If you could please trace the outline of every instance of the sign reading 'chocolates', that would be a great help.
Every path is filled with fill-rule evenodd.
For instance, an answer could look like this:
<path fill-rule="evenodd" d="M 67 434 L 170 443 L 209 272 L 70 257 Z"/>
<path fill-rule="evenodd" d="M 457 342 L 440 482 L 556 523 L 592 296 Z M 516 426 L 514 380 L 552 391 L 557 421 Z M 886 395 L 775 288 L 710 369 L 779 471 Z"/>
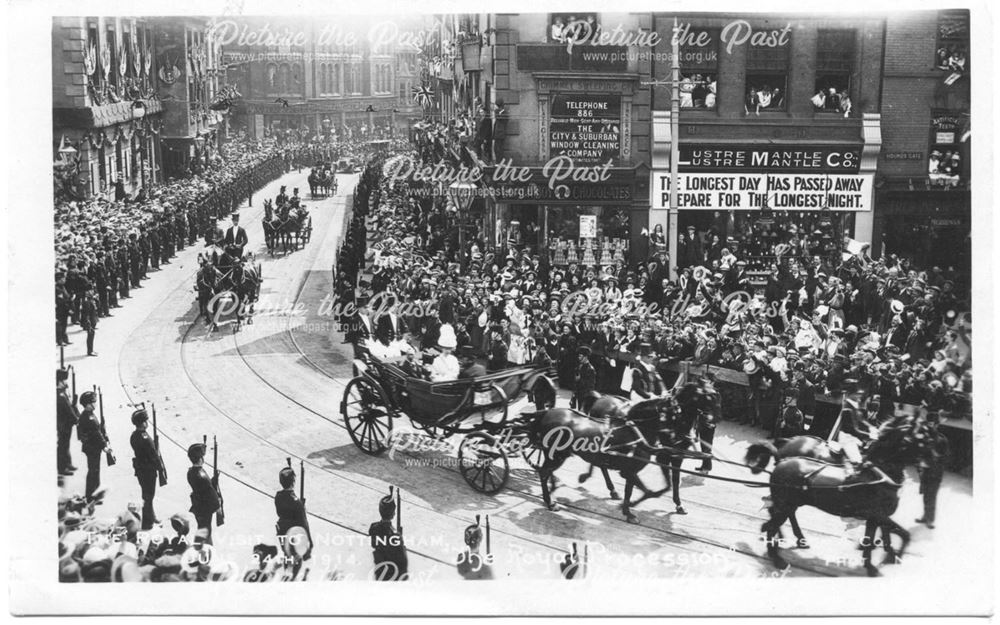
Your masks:
<path fill-rule="evenodd" d="M 580 163 L 598 163 L 619 157 L 621 146 L 621 95 L 558 94 L 552 98 L 549 134 L 551 156 L 565 155 Z"/>

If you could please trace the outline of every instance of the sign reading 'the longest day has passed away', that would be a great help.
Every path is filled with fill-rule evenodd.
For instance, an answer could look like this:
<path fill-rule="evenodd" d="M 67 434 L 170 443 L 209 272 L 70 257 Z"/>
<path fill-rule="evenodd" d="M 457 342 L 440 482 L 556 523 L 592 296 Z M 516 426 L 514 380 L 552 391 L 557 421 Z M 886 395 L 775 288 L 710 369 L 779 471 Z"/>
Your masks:
<path fill-rule="evenodd" d="M 551 108 L 549 145 L 550 155 L 555 156 L 563 154 L 570 157 L 578 164 L 588 164 L 603 163 L 619 157 L 621 146 L 621 96 L 605 94 L 592 95 L 582 94 L 558 94 L 553 97 Z"/>

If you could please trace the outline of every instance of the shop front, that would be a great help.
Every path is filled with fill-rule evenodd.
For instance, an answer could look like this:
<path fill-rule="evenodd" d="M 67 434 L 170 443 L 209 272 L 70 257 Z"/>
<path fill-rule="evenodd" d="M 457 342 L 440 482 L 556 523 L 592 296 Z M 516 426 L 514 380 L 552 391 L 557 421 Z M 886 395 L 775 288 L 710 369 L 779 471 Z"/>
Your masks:
<path fill-rule="evenodd" d="M 881 241 L 881 252 L 887 255 L 894 254 L 901 258 L 909 258 L 922 267 L 938 266 L 942 268 L 953 267 L 962 275 L 971 274 L 971 195 L 967 189 L 922 188 L 919 192 L 895 188 L 890 182 L 876 193 L 878 209 L 875 224 L 876 240 Z"/>
<path fill-rule="evenodd" d="M 564 267 L 573 264 L 594 268 L 613 266 L 617 260 L 628 263 L 632 260 L 634 224 L 645 224 L 645 206 L 638 210 L 634 205 L 636 176 L 633 169 L 609 170 L 609 179 L 602 182 L 563 182 L 549 187 L 541 170 L 533 170 L 531 181 L 515 183 L 494 183 L 486 190 L 493 204 L 488 232 L 493 247 L 506 253 L 513 251 L 526 251 L 551 266 Z"/>
<path fill-rule="evenodd" d="M 873 171 L 862 171 L 862 145 L 746 145 L 681 143 L 679 147 L 676 232 L 671 233 L 669 241 L 678 246 L 676 264 L 682 268 L 702 260 L 719 261 L 725 248 L 748 262 L 748 271 L 762 279 L 781 255 L 787 258 L 822 257 L 836 263 L 852 239 L 870 243 L 872 231 Z M 670 209 L 670 172 L 655 169 L 651 184 L 651 206 L 654 211 Z"/>

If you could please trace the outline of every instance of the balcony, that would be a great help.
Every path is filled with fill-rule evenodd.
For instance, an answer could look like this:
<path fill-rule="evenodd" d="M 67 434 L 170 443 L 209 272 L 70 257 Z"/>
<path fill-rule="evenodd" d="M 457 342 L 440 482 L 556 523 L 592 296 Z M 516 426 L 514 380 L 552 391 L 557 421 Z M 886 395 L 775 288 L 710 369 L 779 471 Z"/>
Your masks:
<path fill-rule="evenodd" d="M 79 128 L 102 128 L 134 120 L 133 101 L 125 101 L 104 105 L 70 109 L 54 109 L 54 120 L 57 126 Z M 161 113 L 164 109 L 163 103 L 157 99 L 143 99 L 145 116 Z"/>

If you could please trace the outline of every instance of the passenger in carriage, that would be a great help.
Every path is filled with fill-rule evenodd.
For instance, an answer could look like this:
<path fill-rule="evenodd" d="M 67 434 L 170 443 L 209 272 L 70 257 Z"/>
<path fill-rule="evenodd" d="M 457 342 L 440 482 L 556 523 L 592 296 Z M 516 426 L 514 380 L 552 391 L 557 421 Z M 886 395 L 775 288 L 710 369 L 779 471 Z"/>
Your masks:
<path fill-rule="evenodd" d="M 458 358 L 461 370 L 459 375 L 459 379 L 464 379 L 473 378 L 486 375 L 487 372 L 484 366 L 476 362 L 475 353 L 475 348 L 471 345 L 462 345 L 458 351 Z"/>
<path fill-rule="evenodd" d="M 440 353 L 433 361 L 430 367 L 431 382 L 455 380 L 459 378 L 460 368 L 458 360 L 452 353 L 457 347 L 457 339 L 453 328 L 449 323 L 441 326 L 438 346 Z"/>

